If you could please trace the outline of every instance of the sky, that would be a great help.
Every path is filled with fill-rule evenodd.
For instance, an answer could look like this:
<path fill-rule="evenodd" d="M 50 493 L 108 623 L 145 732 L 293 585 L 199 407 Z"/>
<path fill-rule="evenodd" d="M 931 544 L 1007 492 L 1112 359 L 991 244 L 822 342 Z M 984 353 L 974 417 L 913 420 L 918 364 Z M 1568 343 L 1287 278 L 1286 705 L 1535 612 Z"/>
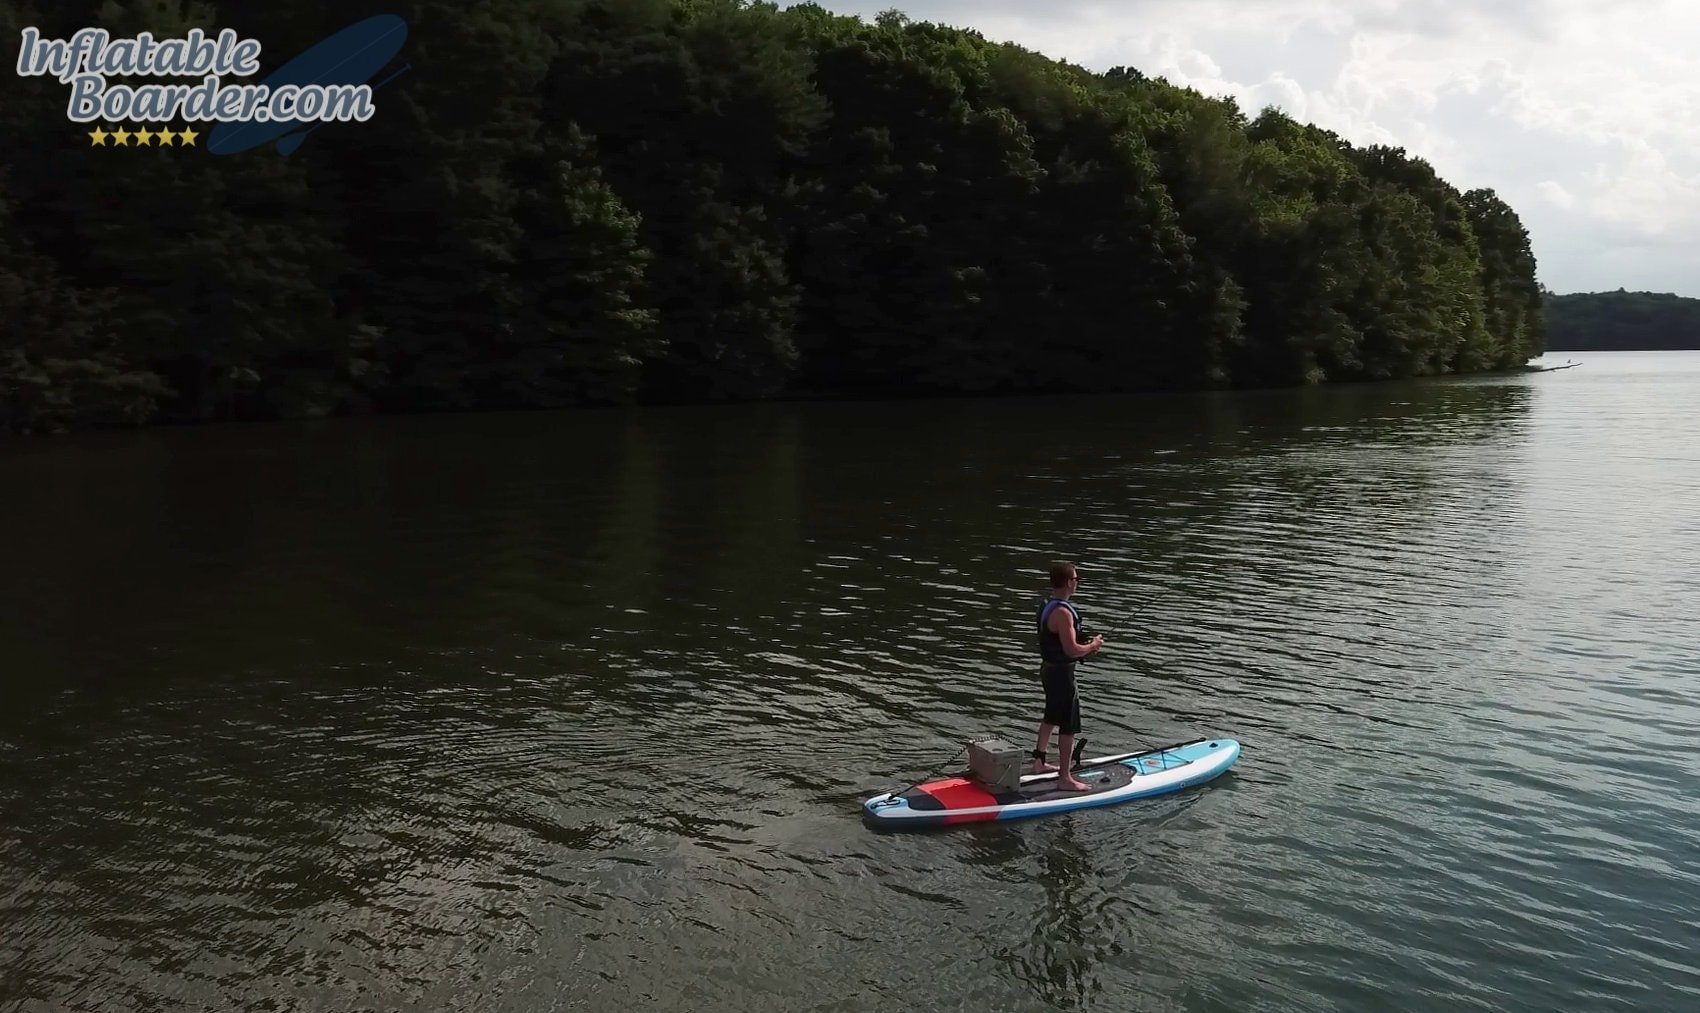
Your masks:
<path fill-rule="evenodd" d="M 1700 297 L 1700 4 L 1670 0 L 890 0 L 872 3 L 817 0 L 826 9 L 870 19 L 892 7 L 917 20 L 959 26 L 1097 71 L 1123 64 L 1210 95 L 1232 96 L 1250 117 L 1271 104 L 1359 145 L 1387 144 L 1424 158 L 1459 191 L 1489 187 L 1514 208 L 1530 234 L 1539 280 L 1555 293 L 1625 289 Z"/>

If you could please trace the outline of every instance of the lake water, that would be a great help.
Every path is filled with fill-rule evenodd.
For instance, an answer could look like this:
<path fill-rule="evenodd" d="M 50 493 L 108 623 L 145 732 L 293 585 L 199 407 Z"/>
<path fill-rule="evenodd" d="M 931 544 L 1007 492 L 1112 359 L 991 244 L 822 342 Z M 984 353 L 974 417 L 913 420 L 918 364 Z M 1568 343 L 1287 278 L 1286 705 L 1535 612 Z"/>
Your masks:
<path fill-rule="evenodd" d="M 1700 705 L 1700 353 L 1554 353 L 1575 370 L 1385 385 L 1196 396 L 760 406 L 387 419 L 116 433 L 0 444 L 0 1008 L 11 1010 L 1341 1010 L 1691 1010 L 1700 1007 Z M 1081 675 L 1089 754 L 1218 733 L 1242 740 L 1242 759 L 1222 780 L 1174 797 L 1011 824 L 889 837 L 860 825 L 860 799 L 948 767 L 967 738 L 997 734 L 1027 747 L 1040 711 L 1030 627 L 1052 556 L 1081 562 L 1081 610 L 1109 646 Z"/>

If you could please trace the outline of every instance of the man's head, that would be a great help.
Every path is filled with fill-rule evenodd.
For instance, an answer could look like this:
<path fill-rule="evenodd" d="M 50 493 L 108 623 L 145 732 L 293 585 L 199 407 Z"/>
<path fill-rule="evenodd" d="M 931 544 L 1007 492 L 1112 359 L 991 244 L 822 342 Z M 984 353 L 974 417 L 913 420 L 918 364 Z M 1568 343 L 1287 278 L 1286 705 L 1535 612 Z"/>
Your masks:
<path fill-rule="evenodd" d="M 1053 591 L 1070 591 L 1078 581 L 1078 573 L 1075 564 L 1068 562 L 1056 562 L 1050 565 L 1050 583 Z"/>

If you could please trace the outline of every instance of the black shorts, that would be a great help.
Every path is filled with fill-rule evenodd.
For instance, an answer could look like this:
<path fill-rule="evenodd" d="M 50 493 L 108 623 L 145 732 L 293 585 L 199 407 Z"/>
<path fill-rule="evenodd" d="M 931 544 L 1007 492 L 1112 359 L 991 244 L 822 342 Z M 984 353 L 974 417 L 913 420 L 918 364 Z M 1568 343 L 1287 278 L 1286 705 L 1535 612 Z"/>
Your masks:
<path fill-rule="evenodd" d="M 1080 707 L 1073 665 L 1053 665 L 1048 663 L 1041 666 L 1040 678 L 1044 688 L 1045 703 L 1043 723 L 1056 726 L 1062 734 L 1071 735 L 1078 733 L 1081 728 Z"/>

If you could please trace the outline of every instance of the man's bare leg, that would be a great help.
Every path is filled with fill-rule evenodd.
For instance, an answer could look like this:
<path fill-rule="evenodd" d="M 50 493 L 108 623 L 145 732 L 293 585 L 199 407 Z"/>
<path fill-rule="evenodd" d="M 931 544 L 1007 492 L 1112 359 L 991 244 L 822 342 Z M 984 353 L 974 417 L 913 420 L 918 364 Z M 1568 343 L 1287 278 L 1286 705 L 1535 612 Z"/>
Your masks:
<path fill-rule="evenodd" d="M 1091 786 L 1073 776 L 1073 754 L 1076 735 L 1064 733 L 1060 737 L 1060 770 L 1057 780 L 1057 790 L 1070 791 L 1088 791 Z"/>
<path fill-rule="evenodd" d="M 1042 722 L 1039 727 L 1037 745 L 1035 751 L 1038 755 L 1033 758 L 1032 773 L 1043 773 L 1055 771 L 1056 767 L 1046 762 L 1043 757 L 1048 748 L 1054 725 Z"/>

